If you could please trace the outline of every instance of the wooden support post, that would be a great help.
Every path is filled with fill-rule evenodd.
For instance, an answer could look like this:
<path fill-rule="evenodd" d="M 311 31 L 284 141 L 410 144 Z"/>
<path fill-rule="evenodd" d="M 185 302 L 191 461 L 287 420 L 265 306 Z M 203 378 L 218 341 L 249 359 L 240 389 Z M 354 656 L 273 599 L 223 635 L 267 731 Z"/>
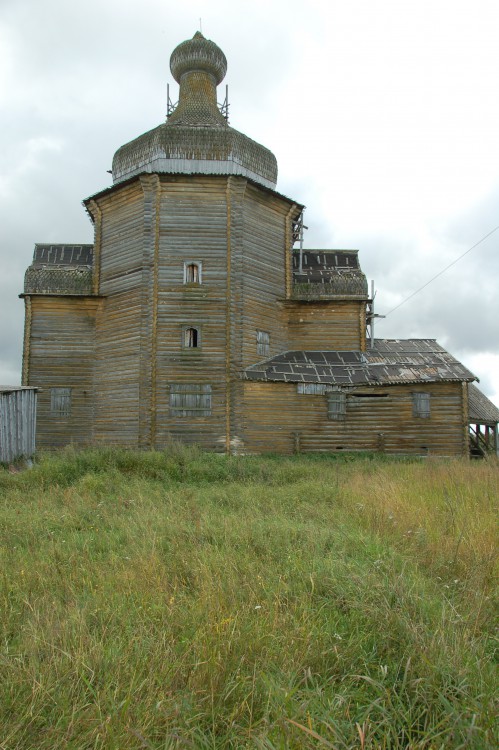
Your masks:
<path fill-rule="evenodd" d="M 302 433 L 300 432 L 293 432 L 293 453 L 296 454 L 300 454 L 301 452 L 301 437 Z"/>

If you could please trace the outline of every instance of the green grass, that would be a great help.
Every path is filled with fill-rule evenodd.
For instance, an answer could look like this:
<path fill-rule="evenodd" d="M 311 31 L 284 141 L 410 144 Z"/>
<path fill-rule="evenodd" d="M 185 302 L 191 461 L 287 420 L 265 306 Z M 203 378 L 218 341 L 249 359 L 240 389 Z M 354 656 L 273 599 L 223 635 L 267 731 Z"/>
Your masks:
<path fill-rule="evenodd" d="M 166 452 L 142 453 L 113 449 L 62 452 L 41 457 L 34 469 L 14 475 L 0 469 L 0 750 L 35 749 L 224 748 L 373 748 L 496 748 L 499 743 L 494 708 L 494 632 L 499 464 L 495 461 L 391 461 L 377 457 L 224 457 L 174 445 Z"/>

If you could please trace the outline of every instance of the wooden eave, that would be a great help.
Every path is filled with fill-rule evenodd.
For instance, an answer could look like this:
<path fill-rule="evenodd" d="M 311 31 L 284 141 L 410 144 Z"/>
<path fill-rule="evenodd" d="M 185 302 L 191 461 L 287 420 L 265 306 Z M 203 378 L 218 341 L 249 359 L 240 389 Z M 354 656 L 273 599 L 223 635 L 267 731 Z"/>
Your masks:
<path fill-rule="evenodd" d="M 90 208 L 91 201 L 96 201 L 122 188 L 131 185 L 142 177 L 157 174 L 160 178 L 165 175 L 190 179 L 196 179 L 208 177 L 216 177 L 222 180 L 227 181 L 231 175 L 223 175 L 215 173 L 211 174 L 186 174 L 181 172 L 163 173 L 165 172 L 155 173 L 144 171 L 144 172 L 134 175 L 128 179 L 113 185 L 98 192 L 84 199 L 82 202 L 93 224 L 94 218 Z M 255 188 L 281 200 L 290 205 L 296 205 L 296 215 L 299 215 L 306 206 L 293 200 L 287 196 L 278 192 L 255 181 L 248 177 L 235 175 L 234 178 L 245 180 Z"/>

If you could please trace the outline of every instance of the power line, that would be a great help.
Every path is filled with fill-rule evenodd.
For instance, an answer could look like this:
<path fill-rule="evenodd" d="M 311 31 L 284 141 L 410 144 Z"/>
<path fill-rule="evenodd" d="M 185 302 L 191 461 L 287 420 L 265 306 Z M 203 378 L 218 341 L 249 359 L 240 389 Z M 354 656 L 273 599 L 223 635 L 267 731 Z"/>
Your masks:
<path fill-rule="evenodd" d="M 404 304 L 420 292 L 464 257 L 499 229 L 499 225 L 498 225 L 467 250 L 434 276 L 422 286 L 415 291 L 387 313 L 385 314 L 385 318 Z"/>

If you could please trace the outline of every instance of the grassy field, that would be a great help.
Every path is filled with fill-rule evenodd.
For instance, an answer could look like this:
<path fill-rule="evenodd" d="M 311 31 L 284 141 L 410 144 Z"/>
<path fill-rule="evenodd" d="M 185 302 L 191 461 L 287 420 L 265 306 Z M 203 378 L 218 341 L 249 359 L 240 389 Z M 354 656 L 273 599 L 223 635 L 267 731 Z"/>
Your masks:
<path fill-rule="evenodd" d="M 243 458 L 218 456 L 173 445 L 168 451 L 142 454 L 118 450 L 68 451 L 42 457 L 33 470 L 13 475 L 0 468 L 0 750 L 187 748 L 334 748 L 338 750 L 377 748 L 495 748 L 499 745 L 494 709 L 494 598 L 497 569 L 496 515 L 499 497 L 498 461 L 390 461 L 379 457 L 317 456 Z"/>

